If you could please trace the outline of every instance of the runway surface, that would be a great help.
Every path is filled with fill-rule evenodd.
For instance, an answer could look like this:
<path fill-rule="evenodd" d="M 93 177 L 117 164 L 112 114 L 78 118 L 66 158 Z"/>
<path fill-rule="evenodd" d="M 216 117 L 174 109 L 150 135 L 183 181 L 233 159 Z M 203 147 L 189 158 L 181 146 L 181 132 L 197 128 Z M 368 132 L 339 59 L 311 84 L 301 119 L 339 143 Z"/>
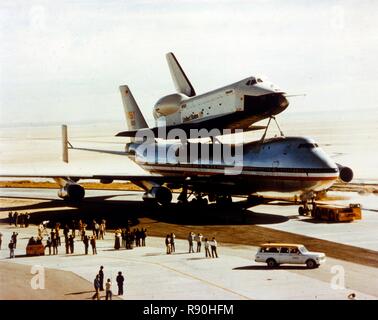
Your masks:
<path fill-rule="evenodd" d="M 148 237 L 146 247 L 118 251 L 113 249 L 113 234 L 109 233 L 104 241 L 98 241 L 99 254 L 95 256 L 85 256 L 82 243 L 76 239 L 74 256 L 64 254 L 64 247 L 60 247 L 59 256 L 24 257 L 26 242 L 29 237 L 36 234 L 36 227 L 22 228 L 1 224 L 0 229 L 3 234 L 3 248 L 0 252 L 0 261 L 30 266 L 38 264 L 44 267 L 59 270 L 70 271 L 88 281 L 89 288 L 100 265 L 105 266 L 105 277 L 110 277 L 114 284 L 117 271 L 123 271 L 126 276 L 126 293 L 123 299 L 346 299 L 351 292 L 357 293 L 357 299 L 378 299 L 378 266 L 368 266 L 328 257 L 326 264 L 315 270 L 308 270 L 301 266 L 284 266 L 276 270 L 267 269 L 264 264 L 258 264 L 252 261 L 258 247 L 254 245 L 231 244 L 220 241 L 218 250 L 220 255 L 219 259 L 206 259 L 203 252 L 192 254 L 187 253 L 187 241 L 183 239 L 176 239 L 176 254 L 166 255 L 163 237 Z M 346 244 L 360 245 L 373 250 L 377 249 L 377 215 L 374 206 L 363 211 L 363 220 L 347 224 L 312 223 L 296 216 L 297 206 L 280 206 L 264 205 L 250 209 L 252 218 L 262 230 L 284 230 Z M 64 214 L 75 209 L 57 205 L 56 190 L 44 189 L 0 189 L 2 208 L 0 218 L 4 218 L 8 212 L 10 201 L 14 201 L 12 205 L 19 212 L 27 211 L 51 217 L 63 210 Z M 126 215 L 137 208 L 140 201 L 141 193 L 126 191 L 93 191 L 89 190 L 87 204 L 92 209 L 100 200 L 113 206 L 118 205 Z M 198 219 L 190 219 L 175 225 L 170 221 L 165 224 L 171 228 L 209 231 L 203 235 L 211 237 L 213 228 L 198 223 Z M 10 260 L 4 247 L 13 231 L 19 232 L 19 243 L 16 252 L 20 257 Z M 215 224 L 224 223 L 220 232 L 230 232 L 247 227 L 243 223 L 228 225 L 221 219 L 215 220 Z M 149 217 L 149 231 L 154 228 L 154 221 Z M 366 205 L 374 205 L 374 199 L 367 198 Z M 83 298 L 89 299 L 93 293 L 89 293 Z M 216 237 L 221 239 L 222 235 L 219 231 Z M 175 231 L 167 228 L 166 233 Z M 106 205 L 100 209 L 106 210 Z M 30 281 L 31 276 L 24 281 Z"/>

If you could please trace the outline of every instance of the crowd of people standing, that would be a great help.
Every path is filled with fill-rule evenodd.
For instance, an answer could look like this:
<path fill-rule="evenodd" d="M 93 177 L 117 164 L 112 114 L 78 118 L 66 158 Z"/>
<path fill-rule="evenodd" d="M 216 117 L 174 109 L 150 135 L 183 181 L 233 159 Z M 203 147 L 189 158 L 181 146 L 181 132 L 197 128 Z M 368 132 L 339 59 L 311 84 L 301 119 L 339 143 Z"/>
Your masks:
<path fill-rule="evenodd" d="M 194 253 L 194 243 L 198 244 L 197 245 L 196 250 L 197 253 L 201 252 L 202 242 L 204 242 L 205 254 L 206 258 L 218 258 L 217 249 L 218 244 L 214 236 L 209 242 L 208 238 L 204 238 L 204 240 L 203 241 L 203 236 L 200 232 L 196 235 L 194 232 L 190 232 L 188 236 L 189 252 L 190 253 Z M 211 255 L 210 252 L 210 247 L 211 249 Z"/>
<path fill-rule="evenodd" d="M 112 300 L 113 294 L 112 287 L 112 283 L 110 278 L 108 278 L 105 284 L 105 290 L 104 287 L 104 267 L 100 265 L 100 269 L 93 282 L 95 292 L 93 296 L 92 295 L 92 300 L 96 300 L 94 299 L 100 300 L 100 291 L 105 291 L 105 299 L 108 300 Z M 124 276 L 123 276 L 121 271 L 119 271 L 117 277 L 116 276 L 116 281 L 118 289 L 118 295 L 122 297 L 124 290 Z"/>
<path fill-rule="evenodd" d="M 147 230 L 146 228 L 142 228 L 140 229 L 138 228 L 131 231 L 129 227 L 121 229 L 119 227 L 115 232 L 115 237 L 114 248 L 115 250 L 119 250 L 120 248 L 131 249 L 135 246 L 135 247 L 139 247 L 143 246 L 143 248 L 146 244 Z"/>
<path fill-rule="evenodd" d="M 106 233 L 106 220 L 102 219 L 98 221 L 96 219 L 89 223 L 91 232 L 88 233 L 88 224 L 81 220 L 72 220 L 71 223 L 66 223 L 63 228 L 59 222 L 55 223 L 50 232 L 47 231 L 47 225 L 49 221 L 42 222 L 38 227 L 38 234 L 33 243 L 38 244 L 42 244 L 42 240 L 47 237 L 45 248 L 49 255 L 58 255 L 61 244 L 61 234 L 64 234 L 65 254 L 74 254 L 75 250 L 75 237 L 79 236 L 84 245 L 85 254 L 89 254 L 89 246 L 91 246 L 93 255 L 97 254 L 97 240 L 103 240 Z M 128 225 L 126 228 L 118 228 L 114 234 L 114 249 L 118 250 L 122 248 L 131 249 L 134 247 L 142 247 L 146 245 L 147 228 L 138 228 L 131 230 Z M 189 232 L 187 239 L 189 246 L 188 253 L 200 253 L 203 247 L 206 258 L 218 258 L 218 254 L 217 250 L 218 244 L 214 236 L 211 240 L 205 237 L 200 233 Z M 29 227 L 30 213 L 9 212 L 9 224 L 15 224 L 16 227 L 20 226 Z M 174 254 L 176 250 L 175 243 L 176 236 L 173 232 L 165 236 L 166 254 Z M 17 237 L 18 233 L 14 232 L 8 245 L 10 252 L 10 257 L 13 258 L 17 243 Z M 0 247 L 1 249 L 2 236 L 0 233 Z"/>
<path fill-rule="evenodd" d="M 206 258 L 218 258 L 217 248 L 218 244 L 214 236 L 211 240 L 205 239 L 201 233 L 196 234 L 193 232 L 189 232 L 187 239 L 188 240 L 189 248 L 188 252 L 191 253 L 196 253 L 194 252 L 201 253 L 202 243 L 203 243 L 205 250 L 205 254 Z M 166 235 L 165 240 L 166 250 L 166 254 L 171 254 L 175 252 L 175 241 L 176 235 L 173 233 Z M 196 245 L 196 252 L 194 248 L 195 243 Z"/>
<path fill-rule="evenodd" d="M 101 223 L 102 229 L 101 227 L 102 232 L 100 234 L 100 227 L 98 234 L 94 228 L 92 235 L 87 235 L 86 230 L 87 225 L 80 220 L 77 225 L 75 220 L 73 219 L 70 227 L 67 223 L 63 228 L 63 233 L 65 246 L 65 250 L 66 254 L 73 254 L 75 250 L 75 240 L 76 236 L 80 236 L 80 241 L 82 241 L 84 245 L 85 254 L 88 254 L 89 244 L 92 249 L 92 254 L 97 254 L 97 247 L 96 241 L 99 237 L 103 238 L 106 228 L 104 219 Z M 58 255 L 58 247 L 61 246 L 61 238 L 60 234 L 61 230 L 61 223 L 56 223 L 54 228 L 52 228 L 50 233 L 47 239 L 46 247 L 49 251 L 49 255 L 51 255 L 51 250 L 53 255 Z M 39 234 L 43 235 L 44 226 L 41 224 L 38 230 Z M 97 225 L 97 221 L 93 220 L 94 225 Z"/>
<path fill-rule="evenodd" d="M 8 214 L 8 218 L 9 224 L 10 225 L 14 224 L 16 227 L 22 227 L 26 228 L 29 227 L 30 223 L 30 213 L 26 212 L 22 213 L 20 213 L 16 211 L 14 212 L 10 211 Z"/>

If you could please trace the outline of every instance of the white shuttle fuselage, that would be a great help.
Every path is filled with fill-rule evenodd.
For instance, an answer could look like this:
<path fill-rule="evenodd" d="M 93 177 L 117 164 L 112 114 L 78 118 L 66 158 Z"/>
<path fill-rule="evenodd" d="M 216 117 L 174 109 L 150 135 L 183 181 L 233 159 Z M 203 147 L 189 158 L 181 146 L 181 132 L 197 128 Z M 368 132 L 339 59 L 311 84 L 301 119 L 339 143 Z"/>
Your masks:
<path fill-rule="evenodd" d="M 218 89 L 199 95 L 193 97 L 189 97 L 183 94 L 172 94 L 159 99 L 155 105 L 153 114 L 155 119 L 159 125 L 174 126 L 180 124 L 197 123 L 215 119 L 226 124 L 223 128 L 242 129 L 246 129 L 253 123 L 281 112 L 289 105 L 282 90 L 272 83 L 254 77 L 250 77 Z"/>

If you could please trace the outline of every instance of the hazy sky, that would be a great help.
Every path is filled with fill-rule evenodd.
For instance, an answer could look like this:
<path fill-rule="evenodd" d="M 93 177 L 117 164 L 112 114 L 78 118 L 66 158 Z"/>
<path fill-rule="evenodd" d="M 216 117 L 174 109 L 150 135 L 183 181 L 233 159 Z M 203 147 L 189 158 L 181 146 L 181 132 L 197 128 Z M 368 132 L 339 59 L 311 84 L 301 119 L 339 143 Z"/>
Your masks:
<path fill-rule="evenodd" d="M 128 84 L 148 121 L 152 122 L 152 108 L 158 97 L 175 92 L 164 54 L 173 50 L 197 92 L 201 93 L 252 75 L 262 74 L 290 93 L 306 93 L 307 97 L 292 98 L 286 113 L 317 110 L 321 112 L 334 109 L 356 111 L 378 107 L 377 89 L 378 79 L 378 1 L 273 1 L 268 0 L 230 1 L 140 1 L 13 1 L 1 0 L 0 8 L 0 123 L 66 122 L 88 120 L 110 120 L 123 119 L 123 111 L 118 85 Z"/>

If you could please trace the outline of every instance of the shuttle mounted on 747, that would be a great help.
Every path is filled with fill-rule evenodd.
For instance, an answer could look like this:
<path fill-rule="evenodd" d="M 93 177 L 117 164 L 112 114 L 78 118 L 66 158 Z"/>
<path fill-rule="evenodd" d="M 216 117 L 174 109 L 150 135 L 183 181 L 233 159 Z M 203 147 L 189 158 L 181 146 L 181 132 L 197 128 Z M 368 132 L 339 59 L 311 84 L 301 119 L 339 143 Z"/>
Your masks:
<path fill-rule="evenodd" d="M 68 163 L 68 148 L 99 152 L 128 157 L 145 170 L 146 174 L 136 174 L 130 171 L 115 175 L 98 172 L 91 174 L 74 174 L 69 170 L 52 174 L 26 174 L 12 175 L 2 174 L 2 176 L 37 177 L 53 178 L 60 187 L 58 195 L 67 200 L 81 200 L 85 194 L 84 188 L 77 182 L 81 179 L 96 179 L 103 183 L 111 183 L 115 180 L 127 180 L 145 189 L 143 199 L 165 205 L 172 201 L 172 188 L 181 188 L 180 201 L 186 203 L 191 194 L 195 194 L 195 201 L 202 203 L 212 201 L 223 204 L 231 202 L 234 195 L 252 197 L 269 192 L 299 196 L 306 207 L 308 196 L 329 189 L 338 178 L 348 183 L 353 177 L 352 170 L 336 163 L 311 139 L 303 137 L 280 137 L 265 139 L 265 132 L 261 140 L 243 144 L 223 144 L 212 139 L 212 143 L 205 144 L 179 140 L 168 143 L 134 139 L 135 135 L 149 132 L 158 133 L 159 127 L 149 128 L 128 86 L 120 86 L 121 94 L 124 106 L 128 131 L 120 132 L 117 136 L 133 137 L 125 151 L 112 151 L 78 148 L 73 148 L 68 141 L 66 127 L 63 126 L 63 156 Z M 196 95 L 192 86 L 173 54 L 168 52 L 167 58 L 172 77 L 178 92 L 161 98 L 155 105 L 153 112 L 156 119 L 165 118 L 165 130 L 180 129 L 187 133 L 192 129 L 220 129 L 236 129 L 251 130 L 260 129 L 252 124 L 266 118 L 270 118 L 286 109 L 288 105 L 284 92 L 273 84 L 252 76 L 232 84 L 201 95 Z M 238 163 L 230 163 L 224 153 L 226 149 L 234 156 L 239 149 Z M 195 150 L 196 158 L 191 157 Z M 205 154 L 201 150 L 208 150 Z"/>

